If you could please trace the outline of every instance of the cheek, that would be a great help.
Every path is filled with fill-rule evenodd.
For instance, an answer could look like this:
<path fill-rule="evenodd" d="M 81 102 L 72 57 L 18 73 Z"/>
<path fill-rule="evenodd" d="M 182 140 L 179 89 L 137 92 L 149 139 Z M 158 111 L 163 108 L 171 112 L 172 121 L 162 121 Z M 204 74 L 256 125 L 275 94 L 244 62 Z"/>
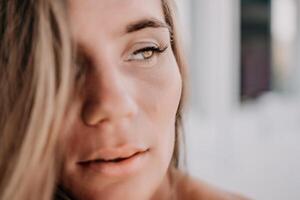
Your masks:
<path fill-rule="evenodd" d="M 176 114 L 181 96 L 182 85 L 182 81 L 178 66 L 173 56 L 172 59 L 168 58 L 168 60 L 166 60 L 154 71 L 148 74 L 146 81 L 144 81 L 144 84 L 138 84 L 139 90 L 139 104 L 142 105 L 142 110 L 149 120 L 152 127 L 151 136 L 154 141 L 156 148 L 157 152 L 162 159 L 167 162 L 171 158 L 173 150 L 174 144 L 175 128 L 175 124 Z"/>
<path fill-rule="evenodd" d="M 139 88 L 139 104 L 141 105 L 143 111 L 153 120 L 159 123 L 155 124 L 170 125 L 171 122 L 174 122 L 177 110 L 181 96 L 182 85 L 182 81 L 178 66 L 176 62 L 174 57 L 165 61 L 152 72 L 147 75 L 147 79 L 144 84 L 137 84 Z"/>

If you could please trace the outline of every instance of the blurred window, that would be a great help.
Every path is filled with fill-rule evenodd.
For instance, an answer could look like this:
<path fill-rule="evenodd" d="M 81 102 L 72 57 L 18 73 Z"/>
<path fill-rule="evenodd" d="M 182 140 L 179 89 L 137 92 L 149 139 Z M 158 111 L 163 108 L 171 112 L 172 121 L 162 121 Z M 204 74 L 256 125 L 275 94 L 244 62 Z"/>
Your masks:
<path fill-rule="evenodd" d="M 299 67 L 300 61 L 297 55 L 300 49 L 299 47 L 300 41 L 297 35 L 297 18 L 299 14 L 299 0 L 241 0 L 241 76 L 240 95 L 242 100 L 252 99 L 257 97 L 266 92 L 271 90 L 276 92 L 285 93 L 292 91 L 299 83 Z"/>
<path fill-rule="evenodd" d="M 255 98 L 259 96 L 263 93 L 271 89 L 271 33 L 270 29 L 271 15 L 271 0 L 242 0 L 241 3 L 241 87 L 240 85 L 241 99 L 243 100 L 248 99 Z"/>

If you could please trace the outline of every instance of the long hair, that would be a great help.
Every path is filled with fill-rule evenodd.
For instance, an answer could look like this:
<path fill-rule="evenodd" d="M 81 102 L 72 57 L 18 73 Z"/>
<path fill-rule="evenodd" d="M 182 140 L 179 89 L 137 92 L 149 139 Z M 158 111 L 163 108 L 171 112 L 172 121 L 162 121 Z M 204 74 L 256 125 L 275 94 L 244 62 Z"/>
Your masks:
<path fill-rule="evenodd" d="M 165 17 L 166 22 L 171 28 L 172 33 L 171 34 L 171 43 L 172 49 L 179 67 L 180 72 L 182 80 L 182 91 L 180 100 L 176 115 L 175 128 L 175 142 L 173 154 L 171 162 L 171 166 L 177 168 L 186 164 L 184 158 L 185 160 L 184 153 L 184 146 L 185 140 L 184 142 L 183 127 L 183 111 L 187 96 L 187 64 L 186 57 L 184 52 L 183 43 L 181 39 L 181 35 L 179 23 L 178 24 L 177 8 L 174 0 L 162 0 L 162 4 L 163 10 Z"/>
<path fill-rule="evenodd" d="M 0 200 L 51 200 L 55 189 L 58 166 L 57 155 L 58 134 L 64 117 L 67 112 L 75 83 L 72 65 L 73 60 L 72 49 L 66 4 L 63 0 L 56 1 L 50 0 L 1 0 L 0 5 Z M 172 27 L 172 48 L 181 72 L 183 83 L 185 83 L 185 74 L 186 68 L 181 44 L 178 33 L 175 12 L 175 6 L 173 0 L 162 0 L 162 4 L 166 21 Z M 178 168 L 179 154 L 179 145 L 182 116 L 182 108 L 185 90 L 183 85 L 183 91 L 176 118 L 176 135 L 175 146 L 171 165 Z"/>
<path fill-rule="evenodd" d="M 63 1 L 29 0 L 1 0 L 0 5 L 0 128 L 0 200 L 17 200 L 21 199 L 30 200 L 50 200 L 55 183 L 56 166 L 55 155 L 58 133 L 71 91 L 71 52 L 69 35 L 67 25 Z"/>

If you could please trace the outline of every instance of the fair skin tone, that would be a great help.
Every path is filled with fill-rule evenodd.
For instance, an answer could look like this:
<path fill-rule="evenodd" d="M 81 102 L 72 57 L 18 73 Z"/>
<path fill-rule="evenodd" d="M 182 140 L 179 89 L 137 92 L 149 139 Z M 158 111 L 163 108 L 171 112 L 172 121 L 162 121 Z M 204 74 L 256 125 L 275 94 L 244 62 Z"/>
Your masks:
<path fill-rule="evenodd" d="M 146 1 L 136 0 L 71 0 L 68 11 L 70 16 L 72 37 L 76 46 L 78 60 L 76 68 L 80 82 L 77 89 L 78 94 L 74 100 L 76 107 L 75 118 L 72 118 L 70 129 L 65 129 L 61 135 L 62 147 L 64 151 L 62 167 L 60 177 L 60 184 L 75 200 L 118 200 L 122 199 L 139 200 L 184 199 L 226 200 L 243 199 L 243 198 L 217 190 L 204 183 L 195 180 L 170 167 L 170 163 L 174 148 L 176 114 L 181 96 L 182 81 L 178 65 L 171 47 L 171 40 L 170 27 L 166 24 L 162 8 L 161 0 L 150 0 Z"/>
<path fill-rule="evenodd" d="M 86 60 L 85 65 L 84 82 L 79 96 L 76 100 L 79 105 L 79 109 L 70 130 L 63 134 L 63 138 L 65 150 L 62 173 L 62 184 L 76 199 L 93 200 L 135 199 L 139 200 L 155 198 L 167 193 L 169 181 L 167 173 L 174 147 L 175 118 L 181 95 L 181 78 L 178 66 L 171 48 L 170 33 L 165 21 L 160 0 L 143 1 L 137 0 L 84 0 L 71 0 L 69 9 L 71 22 L 72 35 L 81 55 Z"/>

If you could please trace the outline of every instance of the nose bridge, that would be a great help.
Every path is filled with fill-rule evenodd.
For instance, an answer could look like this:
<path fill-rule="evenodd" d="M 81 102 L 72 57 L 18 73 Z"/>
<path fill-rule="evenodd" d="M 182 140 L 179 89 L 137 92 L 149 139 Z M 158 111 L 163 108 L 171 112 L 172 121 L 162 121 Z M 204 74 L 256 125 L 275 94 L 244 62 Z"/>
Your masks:
<path fill-rule="evenodd" d="M 105 62 L 103 67 L 99 67 L 96 72 L 96 83 L 95 83 L 98 88 L 96 88 L 95 95 L 97 99 L 97 101 L 102 101 L 103 104 L 110 101 L 115 100 L 117 100 L 117 98 L 121 98 L 121 99 L 129 95 L 125 88 L 126 84 L 126 77 L 124 77 L 115 64 L 111 62 Z"/>
<path fill-rule="evenodd" d="M 125 88 L 126 84 L 126 78 L 127 78 L 123 72 L 119 63 L 119 60 L 117 56 L 114 56 L 115 54 L 112 49 L 108 46 L 109 47 L 99 48 L 98 52 L 97 50 L 96 52 L 94 62 L 95 66 L 94 67 L 96 82 L 97 85 L 102 91 L 97 90 L 99 97 L 103 101 L 107 98 L 113 98 L 117 96 L 120 98 L 124 97 L 124 95 L 128 96 L 127 92 L 128 93 Z"/>
<path fill-rule="evenodd" d="M 136 111 L 136 106 L 132 95 L 130 92 L 130 88 L 129 83 L 126 76 L 122 71 L 118 63 L 118 60 L 113 58 L 112 54 L 108 52 L 105 52 L 98 56 L 94 60 L 94 66 L 89 75 L 87 75 L 87 91 L 89 91 L 87 95 L 86 105 L 84 107 L 83 114 L 85 122 L 91 125 L 97 124 L 103 121 L 109 121 L 120 118 L 132 116 Z"/>

